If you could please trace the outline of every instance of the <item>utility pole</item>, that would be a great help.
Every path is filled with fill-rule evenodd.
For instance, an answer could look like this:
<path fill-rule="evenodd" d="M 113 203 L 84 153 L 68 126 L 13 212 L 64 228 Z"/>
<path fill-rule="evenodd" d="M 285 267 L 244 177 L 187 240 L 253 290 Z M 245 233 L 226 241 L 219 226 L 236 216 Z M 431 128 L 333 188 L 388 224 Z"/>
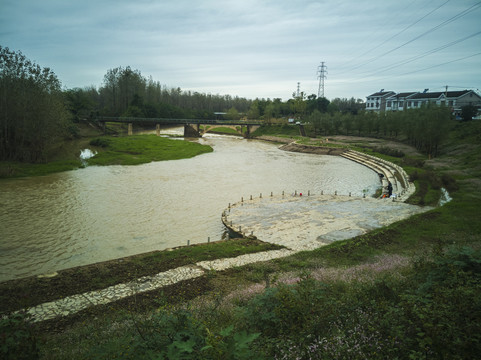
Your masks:
<path fill-rule="evenodd" d="M 324 97 L 324 80 L 327 76 L 326 77 L 327 71 L 327 67 L 325 64 L 325 62 L 321 62 L 321 65 L 318 66 L 318 71 L 317 71 L 319 82 L 318 94 L 318 98 Z"/>

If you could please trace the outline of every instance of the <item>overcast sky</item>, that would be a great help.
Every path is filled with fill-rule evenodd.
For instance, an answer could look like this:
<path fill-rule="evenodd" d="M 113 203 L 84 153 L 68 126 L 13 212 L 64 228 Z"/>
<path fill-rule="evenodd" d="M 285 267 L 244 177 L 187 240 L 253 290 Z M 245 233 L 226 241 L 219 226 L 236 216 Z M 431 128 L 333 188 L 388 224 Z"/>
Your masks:
<path fill-rule="evenodd" d="M 43 67 L 49 67 L 56 73 L 64 88 L 94 86 L 99 88 L 108 69 L 128 66 L 164 85 L 198 92 L 254 98 L 291 98 L 300 82 L 300 90 L 307 94 L 318 94 L 318 68 L 323 61 L 327 67 L 324 92 L 326 98 L 347 97 L 363 98 L 381 89 L 397 91 L 444 91 L 447 84 L 450 90 L 473 89 L 479 93 L 481 89 L 481 1 L 471 0 L 256 0 L 0 0 L 0 45 L 22 53 L 28 58 Z"/>

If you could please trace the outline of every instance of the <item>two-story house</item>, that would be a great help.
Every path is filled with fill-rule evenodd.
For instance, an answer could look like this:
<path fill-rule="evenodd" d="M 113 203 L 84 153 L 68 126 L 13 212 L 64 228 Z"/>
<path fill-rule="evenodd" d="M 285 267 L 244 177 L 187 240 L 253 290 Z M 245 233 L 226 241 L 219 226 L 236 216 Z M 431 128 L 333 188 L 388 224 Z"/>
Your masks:
<path fill-rule="evenodd" d="M 372 94 L 367 97 L 366 106 L 366 110 L 377 111 L 377 112 L 386 110 L 386 99 L 391 96 L 396 94 L 392 91 L 385 91 L 382 88 L 379 92 Z"/>
<path fill-rule="evenodd" d="M 415 92 L 402 92 L 404 93 L 395 94 L 391 96 L 386 99 L 386 111 L 401 111 L 407 108 L 407 98 L 417 93 Z"/>
<path fill-rule="evenodd" d="M 367 96 L 366 110 L 379 112 L 382 111 L 400 111 L 408 109 L 415 109 L 420 107 L 429 103 L 448 106 L 454 114 L 459 115 L 463 106 L 471 105 L 481 109 L 481 96 L 472 90 L 433 92 L 428 92 L 427 89 L 422 92 L 405 92 L 397 94 L 393 92 L 380 92 Z"/>

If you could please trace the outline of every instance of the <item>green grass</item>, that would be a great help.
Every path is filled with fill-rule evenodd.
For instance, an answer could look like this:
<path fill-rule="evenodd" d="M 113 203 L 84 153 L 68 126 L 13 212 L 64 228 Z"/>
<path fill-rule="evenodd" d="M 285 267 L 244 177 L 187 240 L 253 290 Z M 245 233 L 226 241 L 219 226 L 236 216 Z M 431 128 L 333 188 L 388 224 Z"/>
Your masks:
<path fill-rule="evenodd" d="M 213 133 L 218 133 L 232 135 L 236 135 L 240 136 L 241 134 L 239 133 L 240 129 L 240 125 L 236 127 L 237 130 L 227 127 L 214 127 L 210 126 L 206 125 L 208 126 L 201 126 L 201 128 L 207 127 L 208 129 L 211 128 Z"/>
<path fill-rule="evenodd" d="M 21 309 L 26 306 L 32 306 L 64 297 L 97 289 L 103 289 L 116 284 L 128 282 L 146 275 L 151 275 L 182 266 L 194 264 L 198 262 L 224 258 L 236 257 L 240 255 L 279 249 L 283 247 L 251 239 L 244 238 L 208 244 L 201 244 L 178 248 L 168 251 L 157 251 L 116 260 L 59 271 L 58 275 L 52 278 L 42 278 L 32 277 L 0 283 L 0 313 Z M 32 293 L 31 289 L 36 289 Z"/>
<path fill-rule="evenodd" d="M 42 334 L 43 327 L 36 333 L 42 358 L 50 359 L 99 357 L 110 358 L 141 358 L 146 348 L 158 355 L 163 349 L 147 329 L 170 329 L 183 320 L 182 333 L 193 334 L 192 323 L 202 324 L 202 331 L 187 339 L 192 342 L 180 344 L 172 340 L 169 345 L 189 346 L 194 343 L 217 350 L 217 358 L 226 358 L 226 348 L 235 349 L 235 342 L 224 348 L 229 338 L 228 333 L 221 330 L 231 325 L 238 341 L 244 332 L 261 334 L 254 342 L 243 342 L 257 355 L 250 358 L 309 358 L 309 351 L 318 345 L 318 353 L 310 355 L 326 358 L 380 359 L 475 358 L 480 353 L 481 295 L 481 271 L 480 266 L 481 228 L 479 180 L 481 165 L 477 156 L 481 151 L 481 123 L 455 124 L 440 157 L 417 166 L 412 162 L 406 167 L 407 173 L 418 172 L 418 181 L 427 185 L 425 193 L 418 193 L 416 202 L 433 202 L 437 200 L 438 180 L 448 175 L 455 179 L 458 189 L 450 191 L 453 200 L 444 206 L 349 240 L 340 241 L 313 251 L 302 252 L 290 257 L 212 273 L 197 280 L 203 284 L 192 282 L 154 294 L 149 306 L 131 303 L 131 308 L 121 304 L 114 305 L 114 309 L 72 322 L 64 332 Z M 201 290 L 188 300 L 166 296 L 171 290 L 180 293 L 191 286 Z M 388 268 L 396 257 L 408 258 L 408 263 L 398 268 Z M 338 276 L 320 281 L 313 278 L 324 272 Z M 284 276 L 292 280 L 290 286 L 275 283 Z M 193 358 L 200 353 L 198 349 L 190 354 L 184 353 L 184 358 Z M 402 165 L 403 159 L 382 156 Z M 376 265 L 382 257 L 389 261 L 382 266 Z M 162 322 L 155 320 L 156 314 L 162 314 Z M 244 347 L 236 356 L 248 354 Z"/>
<path fill-rule="evenodd" d="M 20 177 L 41 176 L 59 172 L 74 170 L 83 166 L 80 160 L 64 160 L 62 161 L 54 161 L 44 164 L 36 164 L 4 161 L 0 162 L 0 178 L 13 178 Z"/>
<path fill-rule="evenodd" d="M 300 137 L 299 126 L 293 125 L 283 124 L 285 125 L 270 125 L 262 126 L 252 133 L 252 136 L 256 137 L 265 135 L 269 136 L 290 137 Z"/>
<path fill-rule="evenodd" d="M 203 153 L 211 152 L 214 150 L 209 146 L 182 140 L 174 140 L 153 135 L 135 135 L 137 136 L 117 137 L 105 137 L 100 139 L 106 147 L 96 147 L 99 151 L 97 155 L 87 161 L 89 165 L 134 165 L 146 163 L 154 161 L 173 160 L 190 158 Z M 98 139 L 94 139 L 91 143 L 95 144 Z"/>
<path fill-rule="evenodd" d="M 138 136 L 115 137 L 104 136 L 93 138 L 85 138 L 67 141 L 58 145 L 52 150 L 47 163 L 36 164 L 7 161 L 0 161 L 0 178 L 11 178 L 48 175 L 54 173 L 73 170 L 84 167 L 79 157 L 81 150 L 87 148 L 95 149 L 99 153 L 93 158 L 88 161 L 88 165 L 136 165 L 154 161 L 173 160 L 189 158 L 205 153 L 214 151 L 211 147 L 183 140 L 173 140 L 153 135 L 136 135 Z M 89 142 L 98 143 L 104 146 L 92 146 Z"/>

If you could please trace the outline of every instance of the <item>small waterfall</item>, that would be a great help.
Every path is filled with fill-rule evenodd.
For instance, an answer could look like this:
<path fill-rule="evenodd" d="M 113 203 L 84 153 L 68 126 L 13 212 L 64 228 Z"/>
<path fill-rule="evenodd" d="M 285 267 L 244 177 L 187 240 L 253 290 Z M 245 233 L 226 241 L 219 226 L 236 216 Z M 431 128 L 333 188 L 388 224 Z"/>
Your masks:
<path fill-rule="evenodd" d="M 85 149 L 80 151 L 80 159 L 82 163 L 83 166 L 87 166 L 88 165 L 87 160 L 91 158 L 97 154 L 97 152 L 89 149 Z"/>
<path fill-rule="evenodd" d="M 439 206 L 442 206 L 447 203 L 451 201 L 452 199 L 449 194 L 447 190 L 445 188 L 441 188 L 441 196 L 439 202 Z"/>

